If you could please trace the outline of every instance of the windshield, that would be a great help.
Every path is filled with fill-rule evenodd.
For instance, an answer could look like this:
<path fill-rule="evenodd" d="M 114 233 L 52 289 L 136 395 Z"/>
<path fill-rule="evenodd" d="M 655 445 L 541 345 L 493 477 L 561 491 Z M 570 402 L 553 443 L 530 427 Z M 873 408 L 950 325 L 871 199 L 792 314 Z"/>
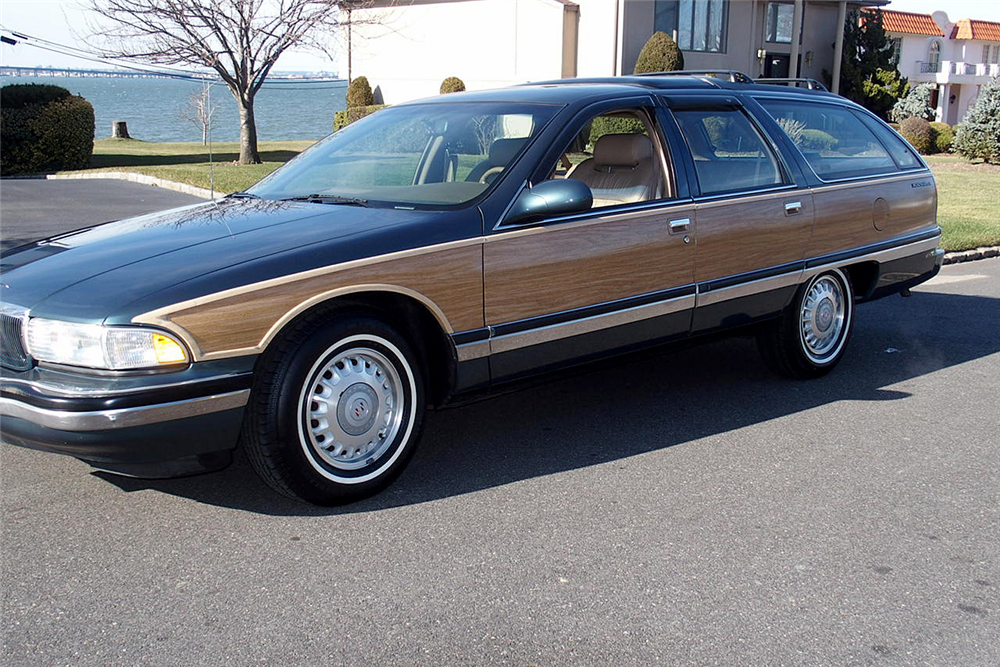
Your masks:
<path fill-rule="evenodd" d="M 249 193 L 268 199 L 303 198 L 325 203 L 356 203 L 383 202 L 396 205 L 433 206 L 459 205 L 477 198 L 504 172 L 556 111 L 556 107 L 531 104 L 490 103 L 439 103 L 389 107 L 360 120 L 319 142 L 251 188 Z"/>

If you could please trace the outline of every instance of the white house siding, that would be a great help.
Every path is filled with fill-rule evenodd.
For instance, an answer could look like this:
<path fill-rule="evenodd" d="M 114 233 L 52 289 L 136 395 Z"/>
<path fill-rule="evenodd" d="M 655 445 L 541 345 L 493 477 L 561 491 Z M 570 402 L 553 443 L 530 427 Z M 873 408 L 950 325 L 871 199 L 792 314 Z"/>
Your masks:
<path fill-rule="evenodd" d="M 436 95 L 443 79 L 449 76 L 461 77 L 469 90 L 496 88 L 530 81 L 561 78 L 561 41 L 563 8 L 559 3 L 549 0 L 475 0 L 466 2 L 442 2 L 354 12 L 359 23 L 352 30 L 352 75 L 365 75 L 373 87 L 378 86 L 385 103 L 389 104 Z M 363 25 L 359 21 L 376 16 L 384 25 Z M 348 71 L 345 52 L 339 64 L 342 72 Z"/>

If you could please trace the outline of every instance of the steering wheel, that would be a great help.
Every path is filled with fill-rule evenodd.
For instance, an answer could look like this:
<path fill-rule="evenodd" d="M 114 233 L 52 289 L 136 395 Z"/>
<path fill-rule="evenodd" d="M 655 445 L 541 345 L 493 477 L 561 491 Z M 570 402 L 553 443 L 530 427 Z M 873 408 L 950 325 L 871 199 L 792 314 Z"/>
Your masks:
<path fill-rule="evenodd" d="M 485 171 L 479 179 L 479 183 L 484 184 L 490 184 L 492 180 L 490 177 L 494 177 L 499 174 L 503 172 L 505 168 L 504 166 L 493 166 Z"/>

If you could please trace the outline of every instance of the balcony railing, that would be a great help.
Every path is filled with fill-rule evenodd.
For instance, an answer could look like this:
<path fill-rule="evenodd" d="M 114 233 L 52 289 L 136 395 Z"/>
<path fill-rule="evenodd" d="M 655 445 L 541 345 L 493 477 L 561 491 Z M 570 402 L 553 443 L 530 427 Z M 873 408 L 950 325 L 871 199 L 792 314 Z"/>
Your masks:
<path fill-rule="evenodd" d="M 917 71 L 922 74 L 946 72 L 953 75 L 960 76 L 995 77 L 1000 75 L 1000 64 L 994 63 L 972 63 L 946 60 L 937 62 L 925 61 L 916 61 Z"/>
<path fill-rule="evenodd" d="M 941 72 L 941 65 L 940 61 L 934 62 L 918 61 L 919 71 L 921 73 L 937 73 Z"/>

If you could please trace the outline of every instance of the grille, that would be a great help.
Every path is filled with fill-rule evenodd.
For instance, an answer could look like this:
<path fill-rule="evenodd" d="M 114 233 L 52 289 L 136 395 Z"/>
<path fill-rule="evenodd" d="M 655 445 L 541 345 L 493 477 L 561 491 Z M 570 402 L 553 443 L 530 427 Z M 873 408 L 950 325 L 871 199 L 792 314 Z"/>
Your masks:
<path fill-rule="evenodd" d="M 32 362 L 24 347 L 22 332 L 26 310 L 4 304 L 0 316 L 0 366 L 10 370 L 23 371 L 31 368 Z"/>

